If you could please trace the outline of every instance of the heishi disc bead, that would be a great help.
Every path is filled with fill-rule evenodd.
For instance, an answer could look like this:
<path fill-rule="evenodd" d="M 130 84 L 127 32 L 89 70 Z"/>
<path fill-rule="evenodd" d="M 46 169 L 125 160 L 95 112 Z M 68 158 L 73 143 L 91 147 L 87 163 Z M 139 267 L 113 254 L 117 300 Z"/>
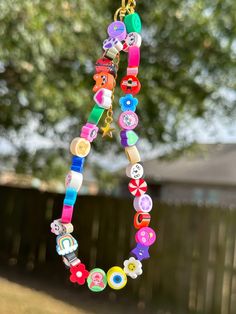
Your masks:
<path fill-rule="evenodd" d="M 106 274 L 103 270 L 99 268 L 96 268 L 91 270 L 87 279 L 88 288 L 92 291 L 95 292 L 99 292 L 103 291 L 106 287 L 107 285 L 107 281 Z"/>
<path fill-rule="evenodd" d="M 131 178 L 134 179 L 139 179 L 143 176 L 144 172 L 144 170 L 141 164 L 137 163 L 133 164 L 131 164 L 126 167 L 126 175 Z"/>
<path fill-rule="evenodd" d="M 104 109 L 109 109 L 111 107 L 112 101 L 112 91 L 109 90 L 104 88 L 101 88 L 96 92 L 94 96 L 94 100 L 98 106 Z"/>
<path fill-rule="evenodd" d="M 110 268 L 107 273 L 107 280 L 108 284 L 112 289 L 119 290 L 123 288 L 126 285 L 127 281 L 127 277 L 125 273 L 122 268 L 118 267 L 119 266 L 115 266 L 111 268 Z"/>
<path fill-rule="evenodd" d="M 123 45 L 123 51 L 128 52 L 129 48 L 133 46 L 135 46 L 140 47 L 142 42 L 142 39 L 140 34 L 135 32 L 132 32 L 128 34 L 125 40 L 125 43 Z"/>
<path fill-rule="evenodd" d="M 83 138 L 78 137 L 74 139 L 73 139 L 70 145 L 70 150 L 72 154 L 77 156 L 80 157 L 85 157 L 89 154 L 91 147 L 91 145 L 89 141 Z"/>
<path fill-rule="evenodd" d="M 74 206 L 77 196 L 77 191 L 75 189 L 71 188 L 67 187 L 69 188 L 66 188 L 66 194 L 65 192 L 64 202 L 63 202 L 65 205 Z"/>
<path fill-rule="evenodd" d="M 83 175 L 81 173 L 73 171 L 70 171 L 67 175 L 65 179 L 65 186 L 71 188 L 75 189 L 78 192 L 80 189 L 82 185 L 83 179 Z"/>
<path fill-rule="evenodd" d="M 134 95 L 140 92 L 141 86 L 140 82 L 136 76 L 130 75 L 126 75 L 126 76 L 122 78 L 120 86 L 121 86 L 122 91 L 126 94 L 130 94 Z"/>
<path fill-rule="evenodd" d="M 109 25 L 107 30 L 109 37 L 113 38 L 117 38 L 119 41 L 123 41 L 126 37 L 127 33 L 125 24 L 121 21 L 115 21 Z"/>
<path fill-rule="evenodd" d="M 145 180 L 141 179 L 131 179 L 128 185 L 128 188 L 131 194 L 138 197 L 146 193 L 147 189 L 147 184 Z"/>
<path fill-rule="evenodd" d="M 127 67 L 127 75 L 137 76 L 138 74 L 138 72 L 139 68 L 137 67 Z"/>
<path fill-rule="evenodd" d="M 113 48 L 110 48 L 106 50 L 105 51 L 103 56 L 112 60 L 114 60 L 119 52 L 115 47 L 111 47 Z"/>
<path fill-rule="evenodd" d="M 156 239 L 156 234 L 154 230 L 152 228 L 148 227 L 144 227 L 140 229 L 139 229 L 136 234 L 135 237 L 136 242 L 141 244 L 142 245 L 150 247 L 152 245 L 153 245 Z"/>
<path fill-rule="evenodd" d="M 84 157 L 73 156 L 72 158 L 72 162 L 71 167 L 70 169 L 74 171 L 82 173 L 83 172 L 83 168 L 85 159 Z"/>
<path fill-rule="evenodd" d="M 150 212 L 152 210 L 153 204 L 152 198 L 147 194 L 146 194 L 139 196 L 135 197 L 133 201 L 133 205 L 136 211 Z"/>
<path fill-rule="evenodd" d="M 126 147 L 128 146 L 132 146 L 136 144 L 139 138 L 137 134 L 132 130 L 122 130 L 120 133 L 121 142 L 122 146 Z"/>
<path fill-rule="evenodd" d="M 140 48 L 136 46 L 133 46 L 129 48 L 128 55 L 128 67 L 139 67 L 140 61 Z"/>
<path fill-rule="evenodd" d="M 151 219 L 151 217 L 149 213 L 145 213 L 145 212 L 140 211 L 136 213 L 134 217 L 134 227 L 137 229 L 139 229 L 143 227 L 148 227 L 150 223 Z"/>
<path fill-rule="evenodd" d="M 137 114 L 135 112 L 131 111 L 125 111 L 121 113 L 118 120 L 119 126 L 123 129 L 128 130 L 132 130 L 136 128 L 138 124 L 139 120 Z"/>
<path fill-rule="evenodd" d="M 81 130 L 80 137 L 83 138 L 84 138 L 90 142 L 91 142 L 95 139 L 96 139 L 98 132 L 99 128 L 94 124 L 89 123 L 85 123 L 87 124 L 83 126 Z"/>
<path fill-rule="evenodd" d="M 125 16 L 124 22 L 126 27 L 127 33 L 135 32 L 140 33 L 142 28 L 142 25 L 141 20 L 139 14 L 135 12 L 135 13 L 130 14 Z"/>
<path fill-rule="evenodd" d="M 130 147 L 125 147 L 125 152 L 128 159 L 131 164 L 133 164 L 137 163 L 141 161 L 140 155 L 136 146 L 135 145 Z"/>
<path fill-rule="evenodd" d="M 102 117 L 103 114 L 105 109 L 100 107 L 96 104 L 93 108 L 89 116 L 87 121 L 89 122 L 87 123 L 91 123 L 97 125 Z"/>

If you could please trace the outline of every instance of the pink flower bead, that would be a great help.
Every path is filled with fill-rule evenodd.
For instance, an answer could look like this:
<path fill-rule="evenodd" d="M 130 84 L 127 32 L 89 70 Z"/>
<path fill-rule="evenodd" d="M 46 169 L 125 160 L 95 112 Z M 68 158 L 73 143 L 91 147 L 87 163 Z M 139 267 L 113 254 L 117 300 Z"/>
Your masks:
<path fill-rule="evenodd" d="M 81 132 L 80 137 L 85 139 L 89 141 L 90 142 L 92 142 L 97 136 L 98 131 L 99 129 L 95 124 L 87 123 L 85 123 L 87 124 L 83 126 Z"/>

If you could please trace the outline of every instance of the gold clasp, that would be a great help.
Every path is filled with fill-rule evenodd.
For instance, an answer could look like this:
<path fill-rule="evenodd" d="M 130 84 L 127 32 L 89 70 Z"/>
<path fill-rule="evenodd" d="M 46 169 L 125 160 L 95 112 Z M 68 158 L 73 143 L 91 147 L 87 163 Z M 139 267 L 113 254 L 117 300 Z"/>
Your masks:
<path fill-rule="evenodd" d="M 119 15 L 120 20 L 122 21 L 126 14 L 126 13 L 130 14 L 135 12 L 136 2 L 136 0 L 128 0 L 126 4 L 126 0 L 122 0 L 121 3 L 121 7 L 117 9 L 117 10 L 114 15 L 114 21 L 117 21 Z"/>

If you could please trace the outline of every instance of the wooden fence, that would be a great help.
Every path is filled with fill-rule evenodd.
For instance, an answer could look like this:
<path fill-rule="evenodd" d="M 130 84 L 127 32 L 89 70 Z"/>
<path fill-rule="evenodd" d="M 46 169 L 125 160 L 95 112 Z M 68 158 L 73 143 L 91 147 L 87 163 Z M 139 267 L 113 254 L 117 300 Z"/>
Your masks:
<path fill-rule="evenodd" d="M 236 211 L 228 209 L 212 208 L 199 208 L 195 206 L 169 206 L 155 202 L 152 214 L 151 226 L 157 230 L 157 243 L 150 248 L 151 259 L 143 262 L 144 273 L 138 280 L 129 280 L 127 290 L 139 302 L 153 308 L 158 313 L 182 314 L 187 313 L 236 314 Z M 31 269 L 58 269 L 61 262 L 55 250 L 55 237 L 50 232 L 49 224 L 52 220 L 60 216 L 63 195 L 37 191 L 33 189 L 24 189 L 4 187 L 0 187 L 1 234 L 0 259 L 2 263 L 15 264 Z M 123 260 L 129 256 L 129 251 L 134 245 L 134 229 L 132 223 L 134 212 L 131 199 L 123 199 L 101 196 L 79 196 L 74 213 L 75 236 L 79 242 L 79 257 L 91 268 L 97 266 L 106 270 L 113 265 L 122 265 Z"/>

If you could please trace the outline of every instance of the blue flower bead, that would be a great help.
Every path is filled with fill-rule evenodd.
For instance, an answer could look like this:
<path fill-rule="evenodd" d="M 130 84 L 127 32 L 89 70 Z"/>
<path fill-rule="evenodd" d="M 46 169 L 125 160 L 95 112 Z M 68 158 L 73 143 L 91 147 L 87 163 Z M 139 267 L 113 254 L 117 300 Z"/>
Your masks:
<path fill-rule="evenodd" d="M 119 102 L 121 106 L 121 110 L 124 111 L 129 111 L 129 110 L 134 112 L 136 111 L 136 107 L 138 104 L 138 99 L 133 97 L 132 94 L 129 94 L 125 95 L 126 96 L 120 98 Z"/>

